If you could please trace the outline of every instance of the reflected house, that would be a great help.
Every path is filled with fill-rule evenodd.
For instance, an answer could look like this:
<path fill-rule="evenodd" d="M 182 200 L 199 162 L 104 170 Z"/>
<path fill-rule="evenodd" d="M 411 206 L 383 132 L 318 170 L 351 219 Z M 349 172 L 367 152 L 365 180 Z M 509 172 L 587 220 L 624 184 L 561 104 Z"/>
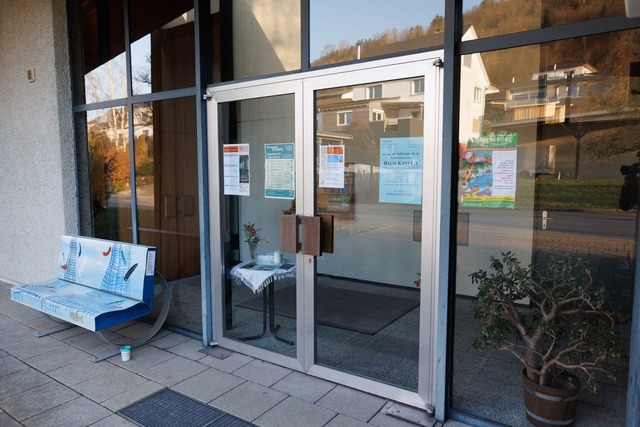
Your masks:
<path fill-rule="evenodd" d="M 619 97 L 620 76 L 607 76 L 590 64 L 565 61 L 542 66 L 539 71 L 532 73 L 530 80 L 500 83 L 501 91 L 488 95 L 486 120 L 494 132 L 519 132 L 519 146 L 520 176 L 537 176 L 552 175 L 556 178 L 580 178 L 581 152 L 581 141 L 597 142 L 599 137 L 594 132 L 607 130 L 623 124 L 637 124 L 630 99 L 625 108 L 620 108 Z M 618 173 L 603 176 L 595 166 L 589 171 L 597 177 L 619 178 Z M 537 127 L 534 134 L 527 132 L 532 126 Z M 537 142 L 530 145 L 528 139 Z"/>

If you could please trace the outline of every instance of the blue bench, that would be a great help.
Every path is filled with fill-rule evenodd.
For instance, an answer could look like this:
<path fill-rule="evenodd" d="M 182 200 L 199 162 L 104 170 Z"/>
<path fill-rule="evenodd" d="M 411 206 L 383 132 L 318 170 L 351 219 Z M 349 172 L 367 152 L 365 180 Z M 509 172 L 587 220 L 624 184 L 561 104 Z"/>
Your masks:
<path fill-rule="evenodd" d="M 11 299 L 42 312 L 62 324 L 35 334 L 39 336 L 44 336 L 76 325 L 95 332 L 106 342 L 118 346 L 105 337 L 102 331 L 107 328 L 125 323 L 149 314 L 152 309 L 156 278 L 162 287 L 162 307 L 155 323 L 146 334 L 129 344 L 132 348 L 144 344 L 158 332 L 167 317 L 170 303 L 170 295 L 167 282 L 155 269 L 156 248 L 152 247 L 85 237 L 62 235 L 60 241 L 60 252 L 56 278 L 39 283 L 16 286 L 11 289 Z M 93 362 L 110 357 L 118 353 L 118 347 L 105 353 L 94 357 Z"/>

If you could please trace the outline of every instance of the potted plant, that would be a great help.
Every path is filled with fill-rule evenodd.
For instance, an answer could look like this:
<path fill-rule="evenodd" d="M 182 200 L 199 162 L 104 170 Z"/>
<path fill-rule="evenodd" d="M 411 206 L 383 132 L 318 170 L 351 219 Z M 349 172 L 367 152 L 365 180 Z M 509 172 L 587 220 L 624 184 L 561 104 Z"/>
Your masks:
<path fill-rule="evenodd" d="M 624 314 L 609 305 L 604 286 L 595 284 L 588 264 L 583 260 L 568 255 L 558 258 L 550 256 L 547 262 L 539 268 L 531 266 L 523 267 L 512 252 L 506 252 L 499 258 L 491 257 L 491 274 L 481 269 L 471 274 L 472 282 L 478 285 L 477 300 L 472 304 L 474 315 L 481 323 L 481 332 L 473 344 L 479 351 L 489 347 L 510 352 L 523 366 L 523 379 L 527 419 L 535 426 L 570 425 L 574 416 L 576 399 L 580 388 L 580 381 L 575 374 L 580 373 L 586 380 L 586 385 L 593 391 L 597 389 L 596 376 L 601 373 L 615 379 L 615 368 L 610 362 L 621 355 L 618 325 L 625 320 Z"/>

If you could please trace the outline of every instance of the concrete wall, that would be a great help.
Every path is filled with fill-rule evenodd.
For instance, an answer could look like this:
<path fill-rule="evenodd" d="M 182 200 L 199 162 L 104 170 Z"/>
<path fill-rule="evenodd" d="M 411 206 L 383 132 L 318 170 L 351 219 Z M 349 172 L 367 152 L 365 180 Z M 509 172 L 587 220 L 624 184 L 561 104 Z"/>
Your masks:
<path fill-rule="evenodd" d="M 45 279 L 55 273 L 59 236 L 63 233 L 78 233 L 76 185 L 76 168 L 72 116 L 71 84 L 69 64 L 66 6 L 64 0 L 30 0 L 25 2 L 0 1 L 0 116 L 0 280 L 26 282 Z M 35 82 L 28 82 L 27 69 L 35 69 Z"/>

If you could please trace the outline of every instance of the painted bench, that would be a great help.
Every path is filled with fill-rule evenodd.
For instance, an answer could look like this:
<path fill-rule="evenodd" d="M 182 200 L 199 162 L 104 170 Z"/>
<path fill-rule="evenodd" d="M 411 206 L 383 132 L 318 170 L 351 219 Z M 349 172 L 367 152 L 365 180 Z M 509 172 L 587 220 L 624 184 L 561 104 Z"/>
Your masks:
<path fill-rule="evenodd" d="M 105 337 L 102 331 L 110 327 L 122 324 L 149 314 L 152 309 L 156 278 L 162 287 L 162 307 L 155 323 L 146 334 L 129 344 L 133 348 L 143 344 L 154 336 L 162 326 L 168 313 L 170 301 L 170 295 L 167 283 L 155 269 L 156 248 L 152 247 L 86 237 L 63 235 L 60 239 L 60 251 L 56 277 L 43 282 L 12 287 L 11 292 L 11 299 L 46 314 L 54 320 L 64 324 L 36 333 L 37 336 L 44 336 L 76 325 L 95 332 L 106 342 L 118 346 Z M 117 348 L 95 357 L 94 361 L 102 360 L 118 353 Z"/>

